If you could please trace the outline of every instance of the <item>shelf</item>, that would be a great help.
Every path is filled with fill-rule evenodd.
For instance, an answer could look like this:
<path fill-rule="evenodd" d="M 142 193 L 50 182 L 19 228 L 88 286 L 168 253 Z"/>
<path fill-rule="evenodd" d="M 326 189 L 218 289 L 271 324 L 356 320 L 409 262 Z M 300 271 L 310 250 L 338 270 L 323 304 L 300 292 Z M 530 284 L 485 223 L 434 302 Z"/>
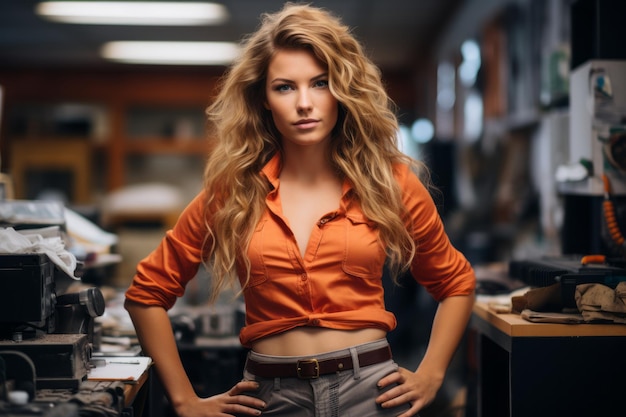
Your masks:
<path fill-rule="evenodd" d="M 95 160 L 91 170 L 102 176 L 102 191 L 106 193 L 129 184 L 131 171 L 146 170 L 139 178 L 149 178 L 153 162 L 161 163 L 162 156 L 177 156 L 183 159 L 199 159 L 207 154 L 209 144 L 205 137 L 206 107 L 211 103 L 222 70 L 208 71 L 204 68 L 172 70 L 116 69 L 97 71 L 64 70 L 38 71 L 0 71 L 0 84 L 6 88 L 5 105 L 6 113 L 3 118 L 0 146 L 3 165 L 7 170 L 11 170 L 13 144 L 25 142 L 27 138 L 40 139 L 53 143 L 68 136 L 81 136 L 91 147 Z M 141 165 L 131 158 L 142 156 Z"/>
<path fill-rule="evenodd" d="M 196 154 L 203 155 L 207 153 L 208 149 L 208 142 L 204 139 L 185 139 L 181 140 L 146 137 L 142 137 L 141 139 L 125 140 L 125 150 L 127 154 L 169 154 L 192 155 Z"/>
<path fill-rule="evenodd" d="M 16 199 L 28 199 L 27 175 L 29 172 L 36 171 L 43 173 L 54 171 L 62 171 L 71 173 L 70 195 L 73 202 L 79 204 L 87 204 L 91 202 L 92 192 L 92 166 L 93 148 L 90 140 L 79 138 L 59 139 L 52 140 L 48 139 L 38 140 L 16 140 L 11 143 L 11 172 L 14 184 Z"/>

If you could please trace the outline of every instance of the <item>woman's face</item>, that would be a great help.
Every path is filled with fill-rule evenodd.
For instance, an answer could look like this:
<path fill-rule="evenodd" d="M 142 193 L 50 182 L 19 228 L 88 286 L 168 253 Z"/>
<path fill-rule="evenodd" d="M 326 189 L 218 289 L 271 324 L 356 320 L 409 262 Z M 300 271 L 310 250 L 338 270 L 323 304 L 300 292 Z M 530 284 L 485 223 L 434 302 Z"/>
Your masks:
<path fill-rule="evenodd" d="M 338 102 L 329 89 L 328 74 L 327 69 L 307 50 L 279 50 L 270 61 L 266 85 L 266 100 L 265 107 L 271 112 L 274 123 L 282 137 L 283 143 L 287 141 L 300 146 L 309 146 L 327 143 L 338 118 Z"/>

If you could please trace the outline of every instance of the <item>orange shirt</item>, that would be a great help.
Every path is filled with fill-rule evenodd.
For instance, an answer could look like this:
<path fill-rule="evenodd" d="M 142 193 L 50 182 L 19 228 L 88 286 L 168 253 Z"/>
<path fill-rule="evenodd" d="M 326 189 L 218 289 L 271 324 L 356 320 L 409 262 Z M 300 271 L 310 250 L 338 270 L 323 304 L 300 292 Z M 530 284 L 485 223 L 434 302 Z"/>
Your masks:
<path fill-rule="evenodd" d="M 246 324 L 240 334 L 241 343 L 246 347 L 254 340 L 301 326 L 315 326 L 346 330 L 373 327 L 389 331 L 395 328 L 396 320 L 393 314 L 385 309 L 383 292 L 382 277 L 386 255 L 378 240 L 378 232 L 364 216 L 357 202 L 350 198 L 351 184 L 346 180 L 343 186 L 343 195 L 338 209 L 322 217 L 312 232 L 304 256 L 300 255 L 295 238 L 282 214 L 279 189 L 280 155 L 275 155 L 261 171 L 273 187 L 266 199 L 267 207 L 252 237 L 248 253 L 251 264 L 251 278 L 243 293 L 246 309 Z M 412 275 L 438 301 L 450 296 L 471 294 L 475 286 L 474 272 L 465 257 L 451 245 L 435 206 L 427 190 L 407 166 L 398 165 L 396 178 L 402 189 L 403 201 L 411 216 L 407 225 L 417 245 L 417 252 L 411 268 Z M 126 296 L 129 300 L 148 305 L 158 305 L 169 309 L 184 292 L 185 284 L 194 277 L 201 262 L 201 247 L 205 234 L 203 214 L 205 192 L 201 192 L 187 207 L 172 230 L 168 231 L 159 246 L 138 265 L 136 274 Z M 240 266 L 238 272 L 243 282 L 245 270 Z"/>

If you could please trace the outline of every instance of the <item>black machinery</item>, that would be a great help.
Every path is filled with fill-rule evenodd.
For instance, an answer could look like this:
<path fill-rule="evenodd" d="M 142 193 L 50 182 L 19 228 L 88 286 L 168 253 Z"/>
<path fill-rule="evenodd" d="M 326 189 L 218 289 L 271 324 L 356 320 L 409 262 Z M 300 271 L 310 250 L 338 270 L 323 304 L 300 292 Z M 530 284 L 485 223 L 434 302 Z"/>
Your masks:
<path fill-rule="evenodd" d="M 0 416 L 55 416 L 126 415 L 122 412 L 124 395 L 122 382 L 104 382 L 88 380 L 91 358 L 98 340 L 95 319 L 103 314 L 105 309 L 104 297 L 100 289 L 79 286 L 80 290 L 73 290 L 71 284 L 80 281 L 81 266 L 78 262 L 73 277 L 68 274 L 69 269 L 60 264 L 54 253 L 44 250 L 31 253 L 25 250 L 13 252 L 2 250 L 0 254 Z M 0 206 L 0 225 L 24 233 L 25 229 L 58 228 L 58 235 L 65 236 L 63 208 L 49 202 L 39 204 L 35 202 L 1 201 Z M 37 234 L 39 230 L 29 230 Z"/>
<path fill-rule="evenodd" d="M 91 288 L 75 293 L 57 294 L 56 283 L 71 280 L 65 273 L 56 267 L 46 254 L 35 253 L 31 254 L 0 254 L 0 353 L 4 351 L 15 351 L 23 353 L 32 361 L 36 375 L 34 385 L 38 388 L 63 388 L 76 389 L 87 376 L 94 342 L 94 319 L 104 313 L 104 299 L 99 289 Z"/>

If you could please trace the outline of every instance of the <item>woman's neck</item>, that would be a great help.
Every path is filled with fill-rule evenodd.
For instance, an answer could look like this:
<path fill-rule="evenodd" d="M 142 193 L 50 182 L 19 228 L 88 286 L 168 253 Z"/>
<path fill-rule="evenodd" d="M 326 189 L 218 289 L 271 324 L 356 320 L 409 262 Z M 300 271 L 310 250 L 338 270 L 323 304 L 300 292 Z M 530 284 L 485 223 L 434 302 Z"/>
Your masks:
<path fill-rule="evenodd" d="M 326 150 L 315 147 L 298 147 L 294 149 L 289 149 L 284 152 L 283 165 L 280 177 L 284 180 L 286 179 L 294 181 L 299 181 L 307 183 L 313 183 L 338 177 L 331 164 Z"/>

